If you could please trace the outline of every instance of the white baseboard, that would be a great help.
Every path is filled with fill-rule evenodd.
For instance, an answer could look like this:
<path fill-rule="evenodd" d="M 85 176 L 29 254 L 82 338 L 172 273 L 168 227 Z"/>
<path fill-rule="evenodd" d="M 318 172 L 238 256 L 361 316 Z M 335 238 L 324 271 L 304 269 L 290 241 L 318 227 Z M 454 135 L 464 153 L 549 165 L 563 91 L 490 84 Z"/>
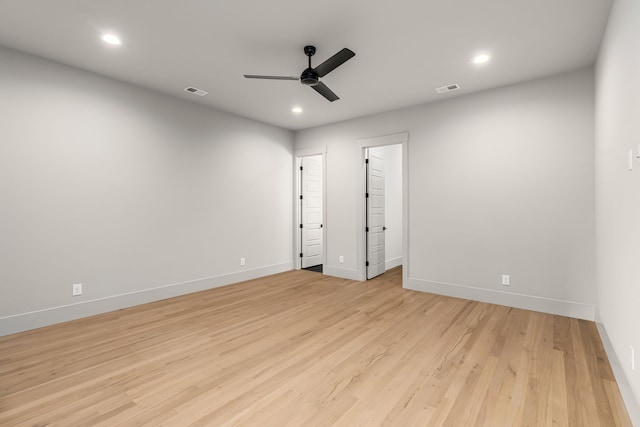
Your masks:
<path fill-rule="evenodd" d="M 596 323 L 605 351 L 606 352 L 618 386 L 633 426 L 640 426 L 640 397 L 636 395 L 624 370 L 619 360 L 603 324 L 598 321 Z"/>
<path fill-rule="evenodd" d="M 0 336 L 7 335 L 72 320 L 138 305 L 223 286 L 269 275 L 292 270 L 294 266 L 292 262 L 282 263 L 253 269 L 249 269 L 215 276 L 176 283 L 124 294 L 117 295 L 29 312 L 17 314 L 0 318 Z"/>
<path fill-rule="evenodd" d="M 444 283 L 413 278 L 408 278 L 402 286 L 407 289 L 478 301 L 558 315 L 594 321 L 595 315 L 595 306 L 591 304 L 559 300 L 535 296 L 511 293 L 461 285 Z"/>
<path fill-rule="evenodd" d="M 342 278 L 353 280 L 362 280 L 358 271 L 356 270 L 346 269 L 325 265 L 323 268 L 323 274 L 325 275 Z"/>
<path fill-rule="evenodd" d="M 385 266 L 385 270 L 389 270 L 398 266 L 402 265 L 403 258 L 404 257 L 400 256 L 395 258 L 387 260 L 386 259 Z"/>

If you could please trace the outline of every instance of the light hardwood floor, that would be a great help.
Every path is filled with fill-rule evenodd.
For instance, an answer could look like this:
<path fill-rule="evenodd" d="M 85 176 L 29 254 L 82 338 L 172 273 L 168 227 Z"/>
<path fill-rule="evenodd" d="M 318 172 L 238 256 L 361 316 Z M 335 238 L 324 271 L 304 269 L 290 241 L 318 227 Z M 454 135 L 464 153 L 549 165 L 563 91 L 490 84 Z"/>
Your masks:
<path fill-rule="evenodd" d="M 240 425 L 245 426 L 564 426 L 631 426 L 596 328 L 591 322 L 401 289 L 401 271 L 399 267 L 370 282 L 360 282 L 331 278 L 307 271 L 290 272 L 0 338 L 0 426 L 134 426 Z"/>

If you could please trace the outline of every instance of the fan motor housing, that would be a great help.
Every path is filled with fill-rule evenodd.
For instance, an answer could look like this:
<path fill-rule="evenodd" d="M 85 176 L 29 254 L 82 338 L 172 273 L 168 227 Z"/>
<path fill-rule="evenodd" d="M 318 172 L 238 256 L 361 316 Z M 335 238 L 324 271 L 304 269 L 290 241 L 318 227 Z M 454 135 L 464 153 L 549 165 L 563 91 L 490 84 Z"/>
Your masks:
<path fill-rule="evenodd" d="M 306 68 L 302 73 L 300 77 L 300 80 L 302 84 L 309 86 L 313 86 L 317 84 L 319 79 L 318 74 L 315 70 L 311 68 Z"/>

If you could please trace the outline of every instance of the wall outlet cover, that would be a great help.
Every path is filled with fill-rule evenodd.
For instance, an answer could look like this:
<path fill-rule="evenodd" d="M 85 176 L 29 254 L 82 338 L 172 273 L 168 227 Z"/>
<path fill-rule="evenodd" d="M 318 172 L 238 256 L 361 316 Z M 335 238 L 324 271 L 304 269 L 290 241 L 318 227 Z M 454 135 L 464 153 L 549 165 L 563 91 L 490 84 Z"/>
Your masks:
<path fill-rule="evenodd" d="M 502 275 L 502 285 L 505 286 L 510 286 L 510 276 L 508 275 Z"/>
<path fill-rule="evenodd" d="M 82 285 L 81 283 L 79 284 L 73 284 L 72 287 L 72 296 L 78 296 L 82 295 Z"/>

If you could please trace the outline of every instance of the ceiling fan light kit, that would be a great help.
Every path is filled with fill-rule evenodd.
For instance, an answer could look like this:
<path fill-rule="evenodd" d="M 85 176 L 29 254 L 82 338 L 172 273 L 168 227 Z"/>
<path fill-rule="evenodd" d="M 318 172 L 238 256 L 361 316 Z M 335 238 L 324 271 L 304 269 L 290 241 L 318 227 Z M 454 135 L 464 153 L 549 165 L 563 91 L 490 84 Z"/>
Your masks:
<path fill-rule="evenodd" d="M 256 79 L 281 80 L 298 80 L 304 85 L 309 86 L 332 103 L 340 98 L 324 84 L 319 79 L 323 77 L 353 57 L 356 54 L 348 48 L 344 48 L 340 51 L 315 68 L 311 67 L 311 57 L 315 54 L 316 50 L 315 46 L 304 46 L 304 52 L 308 59 L 308 67 L 301 73 L 300 77 L 286 76 L 244 75 L 245 78 Z"/>

